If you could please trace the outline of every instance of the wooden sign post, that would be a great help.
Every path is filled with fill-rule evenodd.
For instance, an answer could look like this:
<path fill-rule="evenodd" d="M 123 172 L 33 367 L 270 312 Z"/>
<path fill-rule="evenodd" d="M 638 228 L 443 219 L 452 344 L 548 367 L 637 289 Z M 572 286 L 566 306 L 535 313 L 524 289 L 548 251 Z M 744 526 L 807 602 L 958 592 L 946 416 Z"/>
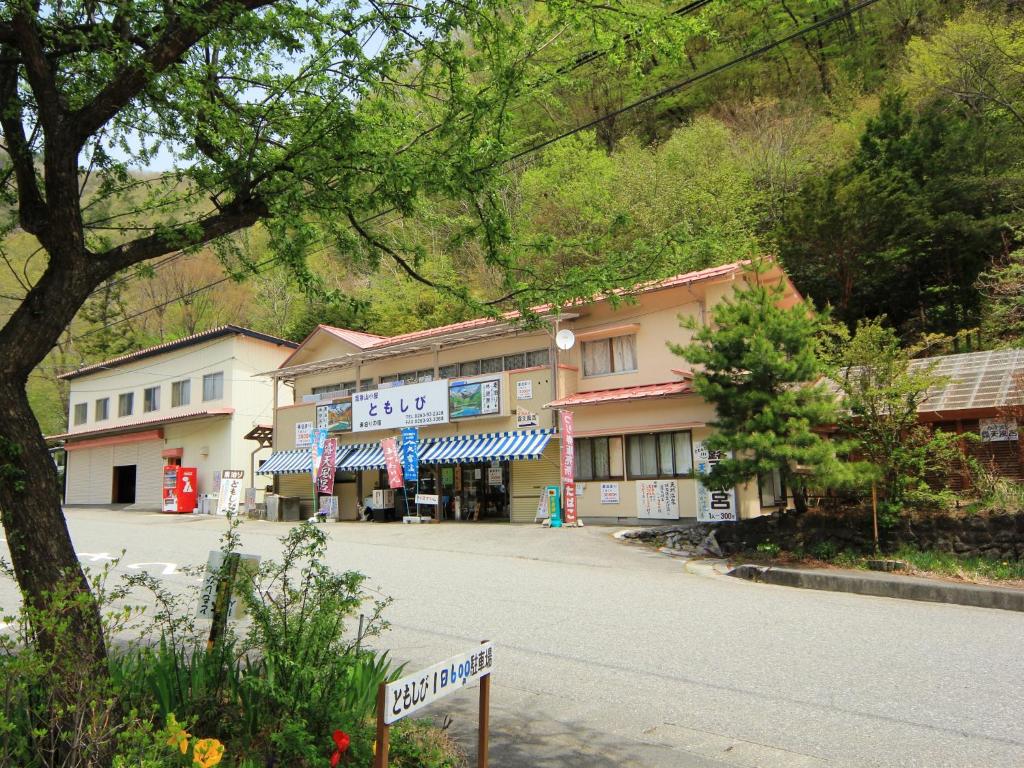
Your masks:
<path fill-rule="evenodd" d="M 480 680 L 479 699 L 478 768 L 488 768 L 490 685 L 494 661 L 494 645 L 488 641 L 482 641 L 480 649 L 453 657 L 445 661 L 390 683 L 381 683 L 378 690 L 376 736 L 376 750 L 372 768 L 388 768 L 389 730 L 392 724 L 440 699 L 460 690 L 476 678 Z"/>

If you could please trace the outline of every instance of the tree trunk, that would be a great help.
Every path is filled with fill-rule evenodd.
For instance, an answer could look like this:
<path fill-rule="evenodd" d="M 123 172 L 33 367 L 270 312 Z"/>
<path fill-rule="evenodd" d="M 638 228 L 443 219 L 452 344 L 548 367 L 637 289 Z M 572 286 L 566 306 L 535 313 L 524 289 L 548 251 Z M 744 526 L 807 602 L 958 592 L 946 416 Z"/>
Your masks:
<path fill-rule="evenodd" d="M 52 753 L 40 756 L 47 765 L 100 765 L 108 745 L 83 717 L 102 704 L 109 678 L 101 614 L 74 550 L 64 516 L 56 469 L 28 400 L 26 389 L 29 373 L 49 353 L 95 283 L 88 267 L 70 260 L 54 260 L 51 254 L 51 264 L 0 332 L 0 515 L 6 535 L 14 572 L 24 600 L 34 645 L 48 665 L 46 680 L 52 683 L 43 693 L 51 730 Z M 108 720 L 105 729 L 115 727 L 115 721 Z"/>

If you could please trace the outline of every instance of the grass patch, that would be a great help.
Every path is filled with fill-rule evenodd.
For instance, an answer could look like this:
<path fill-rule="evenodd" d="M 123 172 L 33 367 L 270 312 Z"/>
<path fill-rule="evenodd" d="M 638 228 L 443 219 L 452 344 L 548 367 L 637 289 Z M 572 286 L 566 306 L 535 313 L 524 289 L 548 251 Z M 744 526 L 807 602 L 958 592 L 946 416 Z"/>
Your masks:
<path fill-rule="evenodd" d="M 1002 560 L 978 556 L 962 557 L 950 553 L 934 551 L 923 551 L 904 546 L 889 556 L 893 558 L 905 561 L 916 570 L 960 578 L 969 581 L 980 580 L 999 581 L 1024 580 L 1024 560 L 1014 559 Z"/>

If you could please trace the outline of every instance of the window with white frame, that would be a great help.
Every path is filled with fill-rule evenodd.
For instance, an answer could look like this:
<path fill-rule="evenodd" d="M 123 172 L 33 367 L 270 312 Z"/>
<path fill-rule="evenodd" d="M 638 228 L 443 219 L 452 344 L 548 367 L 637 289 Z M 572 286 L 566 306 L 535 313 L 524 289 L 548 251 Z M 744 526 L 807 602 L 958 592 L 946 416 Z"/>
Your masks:
<path fill-rule="evenodd" d="M 160 405 L 160 390 L 159 386 L 155 386 L 144 389 L 144 412 L 151 412 L 159 409 Z"/>
<path fill-rule="evenodd" d="M 581 481 L 623 479 L 623 469 L 622 436 L 580 438 L 574 439 L 575 471 L 575 479 Z"/>
<path fill-rule="evenodd" d="M 118 401 L 118 416 L 120 417 L 131 416 L 133 412 L 134 398 L 134 393 L 120 393 Z"/>
<path fill-rule="evenodd" d="M 100 398 L 95 401 L 94 412 L 94 420 L 99 421 L 106 420 L 109 416 L 109 398 Z"/>
<path fill-rule="evenodd" d="M 658 433 L 631 435 L 627 436 L 628 471 L 630 478 L 645 479 L 684 477 L 692 475 L 693 470 L 692 440 L 690 431 L 675 431 Z"/>
<path fill-rule="evenodd" d="M 176 407 L 185 406 L 190 404 L 190 380 L 181 380 L 172 383 L 172 407 Z"/>
<path fill-rule="evenodd" d="M 74 406 L 73 417 L 74 425 L 80 425 L 86 423 L 87 419 L 87 403 L 79 403 Z"/>
<path fill-rule="evenodd" d="M 207 374 L 203 376 L 203 400 L 207 401 L 223 399 L 224 377 L 223 372 L 216 372 L 218 373 Z"/>
<path fill-rule="evenodd" d="M 637 371 L 637 351 L 635 334 L 630 334 L 582 342 L 583 376 L 592 376 Z"/>

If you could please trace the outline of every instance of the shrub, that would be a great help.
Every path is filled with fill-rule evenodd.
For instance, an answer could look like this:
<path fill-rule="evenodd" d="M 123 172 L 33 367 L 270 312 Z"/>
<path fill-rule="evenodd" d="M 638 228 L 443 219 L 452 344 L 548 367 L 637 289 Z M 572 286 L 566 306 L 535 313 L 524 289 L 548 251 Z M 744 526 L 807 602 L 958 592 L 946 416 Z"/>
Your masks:
<path fill-rule="evenodd" d="M 94 579 L 93 589 L 103 607 L 109 635 L 129 633 L 139 639 L 110 656 L 110 680 L 90 686 L 84 674 L 82 687 L 59 702 L 47 697 L 44 682 L 57 661 L 36 651 L 29 641 L 37 622 L 59 620 L 25 610 L 16 618 L 17 634 L 0 638 L 0 764 L 44 768 L 110 764 L 116 768 L 162 768 L 166 766 L 302 767 L 327 765 L 335 746 L 330 735 L 339 728 L 349 734 L 348 765 L 368 766 L 372 760 L 376 695 L 380 683 L 400 674 L 386 654 L 367 649 L 363 642 L 386 627 L 382 614 L 389 600 L 371 597 L 364 589 L 365 577 L 357 572 L 334 572 L 325 562 L 327 538 L 318 525 L 294 526 L 282 540 L 282 557 L 234 575 L 236 595 L 248 608 L 250 619 L 243 627 L 230 625 L 214 645 L 207 650 L 206 629 L 193 618 L 199 587 L 176 593 L 148 574 L 129 575 L 116 590 L 105 589 L 113 563 Z M 428 768 L 456 768 L 463 761 L 446 734 L 423 723 L 402 723 L 392 734 L 392 765 Z M 153 605 L 142 623 L 139 609 L 126 607 L 139 590 L 148 591 Z M 222 551 L 229 555 L 239 549 L 238 522 L 233 520 L 222 540 Z M 72 756 L 55 748 L 54 735 L 78 749 Z M 362 611 L 359 636 L 345 630 Z"/>

